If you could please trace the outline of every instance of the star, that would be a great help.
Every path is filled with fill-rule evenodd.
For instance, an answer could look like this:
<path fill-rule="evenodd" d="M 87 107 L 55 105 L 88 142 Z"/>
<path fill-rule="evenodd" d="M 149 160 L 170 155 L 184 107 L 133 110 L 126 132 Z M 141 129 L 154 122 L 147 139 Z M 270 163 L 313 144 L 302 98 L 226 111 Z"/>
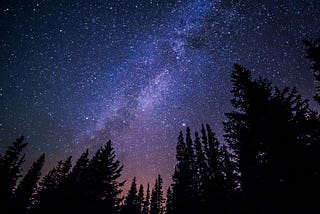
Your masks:
<path fill-rule="evenodd" d="M 305 72 L 309 66 L 303 55 L 304 51 L 302 39 L 319 37 L 320 33 L 319 1 L 260 1 L 254 4 L 249 1 L 192 0 L 184 1 L 154 1 L 147 3 L 126 0 L 122 1 L 111 0 L 104 3 L 95 0 L 32 3 L 25 1 L 13 2 L 2 4 L 1 30 L 1 44 L 0 101 L 0 142 L 3 148 L 22 134 L 27 136 L 32 148 L 26 159 L 35 160 L 38 156 L 39 149 L 52 157 L 52 161 L 46 167 L 46 172 L 60 160 L 71 154 L 75 159 L 88 147 L 91 153 L 110 139 L 114 142 L 116 155 L 124 166 L 123 179 L 130 180 L 135 175 L 144 185 L 159 174 L 163 175 L 166 187 L 170 185 L 172 172 L 175 164 L 175 153 L 177 134 L 187 126 L 198 132 L 202 124 L 209 123 L 223 142 L 223 129 L 224 113 L 230 111 L 231 86 L 230 79 L 233 63 L 240 63 L 253 71 L 253 75 L 267 78 L 280 88 L 297 86 L 298 91 L 303 97 L 311 100 L 315 90 L 313 79 L 310 73 Z"/>

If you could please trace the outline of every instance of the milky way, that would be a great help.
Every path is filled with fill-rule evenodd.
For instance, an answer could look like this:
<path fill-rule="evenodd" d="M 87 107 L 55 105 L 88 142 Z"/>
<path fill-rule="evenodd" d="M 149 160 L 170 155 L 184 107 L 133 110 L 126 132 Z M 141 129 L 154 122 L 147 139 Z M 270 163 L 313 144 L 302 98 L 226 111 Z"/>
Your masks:
<path fill-rule="evenodd" d="M 230 110 L 230 75 L 233 63 L 243 64 L 254 72 L 254 76 L 261 76 L 269 78 L 278 86 L 295 86 L 304 97 L 311 99 L 315 88 L 312 75 L 309 71 L 302 42 L 303 38 L 315 38 L 320 36 L 320 4 L 319 0 L 309 1 L 247 1 L 243 0 L 207 1 L 203 0 L 187 1 L 83 1 L 20 1 L 1 3 L 0 20 L 1 49 L 0 56 L 1 67 L 0 92 L 0 133 L 1 153 L 17 136 L 24 135 L 29 143 L 27 152 L 30 163 L 44 151 L 47 155 L 46 171 L 60 159 L 72 155 L 76 158 L 88 147 L 92 152 L 108 140 L 112 140 L 118 157 L 124 165 L 123 179 L 129 179 L 136 174 L 139 183 L 152 182 L 159 173 L 163 175 L 167 187 L 174 169 L 176 140 L 179 132 L 189 125 L 193 130 L 199 129 L 202 123 L 210 123 L 222 142 L 224 113 Z"/>

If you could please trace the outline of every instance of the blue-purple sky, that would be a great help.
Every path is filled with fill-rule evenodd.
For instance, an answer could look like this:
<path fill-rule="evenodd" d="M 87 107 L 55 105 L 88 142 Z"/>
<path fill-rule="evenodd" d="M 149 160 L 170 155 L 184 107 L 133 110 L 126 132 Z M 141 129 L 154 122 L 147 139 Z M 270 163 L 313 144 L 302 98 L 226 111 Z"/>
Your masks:
<path fill-rule="evenodd" d="M 72 155 L 76 158 L 88 147 L 92 152 L 111 138 L 118 157 L 124 165 L 123 179 L 130 180 L 135 174 L 139 183 L 153 182 L 157 174 L 163 174 L 166 186 L 170 181 L 175 162 L 175 147 L 179 131 L 189 126 L 194 130 L 199 129 L 202 123 L 209 123 L 222 142 L 224 112 L 231 110 L 230 101 L 230 74 L 234 63 L 240 63 L 253 71 L 254 75 L 270 78 L 278 87 L 295 86 L 305 98 L 312 99 L 315 86 L 302 42 L 303 38 L 315 38 L 320 36 L 320 2 L 316 0 L 303 1 L 293 0 L 258 1 L 240 0 L 173 0 L 169 1 L 159 0 L 140 1 L 54 0 L 14 0 L 0 4 L 0 150 L 1 154 L 12 141 L 21 135 L 25 136 L 29 145 L 26 151 L 29 163 L 45 152 L 47 156 L 46 171 L 60 160 Z"/>

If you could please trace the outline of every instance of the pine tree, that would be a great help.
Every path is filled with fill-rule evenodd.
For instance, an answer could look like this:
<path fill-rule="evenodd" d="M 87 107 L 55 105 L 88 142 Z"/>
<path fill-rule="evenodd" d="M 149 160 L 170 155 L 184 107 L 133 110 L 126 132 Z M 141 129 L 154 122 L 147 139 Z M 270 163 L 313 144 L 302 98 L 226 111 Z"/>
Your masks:
<path fill-rule="evenodd" d="M 302 204 L 303 199 L 295 195 L 297 189 L 306 189 L 306 184 L 311 182 L 306 182 L 306 175 L 311 173 L 315 168 L 309 171 L 310 165 L 313 161 L 308 161 L 312 155 L 315 160 L 318 159 L 306 150 L 312 146 L 314 150 L 318 150 L 313 142 L 319 139 L 318 123 L 315 115 L 310 109 L 307 102 L 298 95 L 295 89 L 291 90 L 288 88 L 280 89 L 271 87 L 271 82 L 265 79 L 261 79 L 253 80 L 249 71 L 240 66 L 236 65 L 232 77 L 234 97 L 231 102 L 236 110 L 226 114 L 228 121 L 224 123 L 226 133 L 225 137 L 233 153 L 232 159 L 236 160 L 238 164 L 237 166 L 240 177 L 240 185 L 242 193 L 247 201 L 247 208 L 246 212 L 266 212 L 270 213 L 277 212 L 287 212 L 290 206 L 292 212 Z M 282 198 L 287 198 L 290 203 L 284 203 Z"/>
<path fill-rule="evenodd" d="M 21 170 L 21 166 L 24 161 L 25 155 L 20 156 L 20 154 L 25 147 L 26 147 L 27 143 L 24 143 L 24 137 L 21 137 L 15 141 L 6 151 L 5 155 L 0 157 L 0 206 L 3 211 L 8 210 L 8 206 L 12 198 L 14 189 L 16 185 L 17 181 L 21 176 L 20 174 Z"/>
<path fill-rule="evenodd" d="M 88 167 L 89 161 L 88 157 L 89 153 L 88 148 L 80 157 L 77 161 L 75 165 L 71 171 L 69 176 L 68 177 L 68 182 L 74 183 L 76 184 L 81 183 L 81 179 L 82 179 L 86 172 Z"/>
<path fill-rule="evenodd" d="M 264 115 L 268 99 L 271 93 L 270 83 L 264 80 L 254 81 L 252 79 L 250 71 L 239 65 L 235 65 L 235 69 L 232 75 L 232 82 L 234 86 L 231 92 L 233 93 L 234 97 L 231 102 L 237 111 L 226 113 L 228 121 L 224 123 L 226 133 L 224 137 L 233 151 L 238 162 L 238 167 L 241 174 L 240 180 L 242 190 L 250 201 L 256 199 L 256 190 L 258 189 L 256 185 L 258 183 L 257 178 L 259 169 L 259 160 L 257 159 L 258 155 L 263 153 L 259 151 L 259 141 L 256 137 L 256 133 L 259 129 L 261 117 Z"/>
<path fill-rule="evenodd" d="M 30 208 L 35 192 L 38 180 L 39 180 L 41 173 L 41 169 L 44 163 L 45 159 L 45 155 L 43 153 L 38 160 L 34 162 L 30 169 L 21 181 L 18 186 L 14 194 L 13 205 L 13 212 L 18 213 L 25 213 Z"/>
<path fill-rule="evenodd" d="M 40 183 L 41 188 L 41 192 L 45 191 L 49 191 L 57 189 L 66 179 L 71 168 L 71 158 L 73 157 L 69 156 L 65 161 L 60 160 L 57 165 L 57 166 L 52 169 L 42 180 Z"/>
<path fill-rule="evenodd" d="M 190 178 L 193 180 L 196 180 L 197 176 L 197 170 L 195 164 L 195 155 L 194 146 L 192 141 L 191 132 L 189 127 L 187 127 L 186 132 L 186 151 L 185 149 L 186 155 L 186 160 L 189 167 L 188 166 L 189 171 L 188 173 Z M 196 186 L 192 186 L 193 190 L 196 190 L 197 187 Z M 194 185 L 196 185 L 195 183 Z"/>
<path fill-rule="evenodd" d="M 203 146 L 205 156 L 206 154 L 206 157 L 209 153 L 208 142 L 208 138 L 206 129 L 204 125 L 205 124 L 202 124 L 201 133 L 201 142 Z M 207 123 L 207 128 L 209 127 L 211 131 L 211 129 L 210 127 Z M 207 164 L 208 166 L 208 163 Z"/>
<path fill-rule="evenodd" d="M 221 164 L 219 159 L 220 159 L 221 154 L 218 140 L 215 135 L 211 128 L 207 123 L 206 126 L 208 137 L 207 135 L 208 143 L 208 150 L 206 154 L 208 163 L 209 178 L 210 182 L 219 183 L 221 183 L 222 177 L 223 177 L 221 171 Z"/>
<path fill-rule="evenodd" d="M 84 200 L 86 197 L 85 185 L 85 181 L 87 177 L 87 173 L 89 161 L 88 156 L 88 148 L 80 157 L 76 162 L 75 166 L 72 169 L 67 176 L 64 183 L 60 184 L 60 186 L 56 197 L 59 197 L 59 202 L 60 209 L 72 210 L 79 213 L 83 211 L 81 205 L 85 204 Z"/>
<path fill-rule="evenodd" d="M 147 185 L 146 196 L 143 207 L 142 214 L 149 214 L 150 212 L 150 191 L 149 182 Z"/>
<path fill-rule="evenodd" d="M 43 178 L 40 182 L 39 189 L 36 200 L 36 205 L 33 209 L 40 213 L 45 212 L 49 210 L 58 210 L 61 208 L 63 200 L 65 196 L 63 192 L 64 185 L 67 181 L 67 177 L 72 166 L 71 161 L 72 157 L 70 156 L 64 161 L 60 160 L 56 166 L 45 176 Z"/>
<path fill-rule="evenodd" d="M 205 210 L 210 210 L 214 208 L 218 212 L 225 212 L 224 208 L 225 202 L 225 191 L 223 187 L 224 185 L 224 177 L 222 167 L 222 162 L 223 160 L 221 156 L 220 146 L 219 142 L 211 128 L 207 123 L 206 126 L 206 130 L 208 142 L 208 147 L 206 155 L 207 156 L 208 172 L 208 177 L 204 179 L 205 184 L 203 189 L 204 189 Z"/>
<path fill-rule="evenodd" d="M 319 166 L 313 165 L 320 162 L 319 156 L 315 154 L 320 152 L 319 147 L 320 131 L 320 123 L 319 119 L 316 115 L 309 107 L 307 100 L 303 100 L 300 95 L 297 94 L 296 89 L 290 90 L 286 88 L 282 90 L 275 88 L 275 92 L 272 95 L 270 102 L 270 113 L 266 122 L 270 127 L 264 135 L 260 134 L 264 140 L 264 145 L 268 145 L 265 154 L 266 164 L 266 176 L 260 176 L 265 178 L 266 182 L 262 184 L 266 188 L 263 194 L 268 196 L 273 199 L 273 203 L 276 204 L 284 198 L 288 198 L 291 203 L 282 203 L 282 206 L 275 205 L 279 208 L 277 209 L 288 210 L 288 207 L 292 207 L 290 212 L 294 212 L 299 210 L 305 212 L 319 212 L 313 209 L 318 206 L 313 197 L 308 197 L 320 191 L 319 182 L 315 181 L 319 179 Z M 298 192 L 304 197 L 295 195 Z M 311 208 L 312 206 L 312 210 L 307 210 Z"/>
<path fill-rule="evenodd" d="M 223 164 L 223 171 L 225 175 L 224 178 L 224 188 L 226 192 L 226 194 L 232 194 L 238 187 L 238 182 L 237 177 L 234 170 L 235 168 L 235 163 L 232 161 L 231 156 L 225 144 L 222 146 Z"/>
<path fill-rule="evenodd" d="M 314 97 L 314 98 L 318 103 L 320 106 L 320 94 L 319 96 L 320 90 L 320 38 L 318 38 L 314 40 L 304 40 L 304 44 L 306 45 L 307 49 L 307 57 L 311 62 L 312 63 L 311 68 L 318 85 L 317 86 L 317 93 Z"/>
<path fill-rule="evenodd" d="M 189 203 L 191 202 L 186 199 L 187 193 L 187 188 L 188 182 L 187 184 L 188 178 L 186 173 L 188 165 L 186 158 L 186 146 L 182 132 L 180 132 L 176 149 L 176 156 L 177 164 L 176 164 L 174 173 L 173 178 L 173 183 L 172 185 L 174 201 L 172 205 L 173 209 L 172 207 L 174 213 L 182 213 L 186 211 L 185 206 Z"/>
<path fill-rule="evenodd" d="M 194 142 L 195 150 L 195 155 L 194 164 L 196 176 L 193 182 L 194 182 L 194 195 L 193 204 L 194 208 L 198 210 L 198 212 L 203 213 L 204 211 L 205 196 L 206 192 L 206 187 L 208 180 L 208 168 L 209 170 L 207 163 L 208 162 L 207 158 L 205 154 L 204 148 L 200 140 L 200 138 L 198 132 L 195 132 L 195 138 Z"/>
<path fill-rule="evenodd" d="M 142 184 L 141 184 L 139 188 L 138 194 L 138 198 L 139 212 L 140 213 L 142 212 L 144 203 L 144 188 Z"/>
<path fill-rule="evenodd" d="M 120 200 L 118 196 L 121 192 L 120 186 L 121 188 L 125 182 L 119 182 L 118 179 L 120 178 L 123 167 L 117 159 L 110 140 L 107 144 L 99 149 L 91 160 L 88 166 L 88 173 L 86 181 L 84 188 L 87 192 L 87 206 L 83 209 L 89 212 L 99 213 L 106 209 L 110 213 L 118 213 L 119 209 Z"/>
<path fill-rule="evenodd" d="M 200 138 L 198 132 L 195 132 L 195 142 L 194 140 L 195 146 L 195 157 L 196 155 L 195 164 L 197 171 L 197 177 L 195 181 L 197 184 L 197 191 L 199 192 L 199 196 L 202 197 L 203 195 L 204 190 L 204 186 L 205 182 L 204 181 L 207 177 L 207 173 L 208 173 L 207 169 L 206 158 L 203 150 L 203 146 L 201 143 Z"/>
<path fill-rule="evenodd" d="M 140 202 L 138 198 L 137 191 L 136 181 L 136 177 L 134 177 L 132 181 L 131 186 L 129 190 L 128 195 L 127 195 L 123 206 L 121 212 L 123 214 L 139 214 L 140 212 Z"/>
<path fill-rule="evenodd" d="M 189 126 L 186 130 L 186 136 L 185 141 L 181 131 L 178 138 L 178 143 L 176 149 L 176 156 L 177 162 L 174 173 L 173 178 L 173 182 L 172 186 L 173 196 L 175 199 L 172 206 L 175 213 L 190 213 L 199 211 L 199 175 L 196 163 L 196 157 L 192 141 L 191 134 Z"/>
<path fill-rule="evenodd" d="M 169 187 L 167 191 L 166 207 L 166 214 L 174 214 L 173 204 L 173 200 L 174 200 L 172 191 L 170 187 Z"/>
<path fill-rule="evenodd" d="M 220 196 L 221 204 L 218 206 L 221 211 L 221 212 L 228 213 L 241 213 L 241 209 L 240 209 L 242 205 L 241 202 L 240 193 L 238 190 L 238 177 L 235 173 L 235 167 L 236 163 L 232 160 L 230 153 L 228 150 L 226 145 L 223 145 L 221 150 L 222 160 L 222 169 L 224 176 L 224 178 L 222 186 L 222 193 Z"/>
<path fill-rule="evenodd" d="M 162 179 L 160 175 L 159 174 L 156 180 L 154 188 L 152 191 L 151 201 L 150 210 L 150 214 L 163 214 L 164 210 L 163 205 L 164 200 L 163 198 L 162 183 L 163 183 Z"/>

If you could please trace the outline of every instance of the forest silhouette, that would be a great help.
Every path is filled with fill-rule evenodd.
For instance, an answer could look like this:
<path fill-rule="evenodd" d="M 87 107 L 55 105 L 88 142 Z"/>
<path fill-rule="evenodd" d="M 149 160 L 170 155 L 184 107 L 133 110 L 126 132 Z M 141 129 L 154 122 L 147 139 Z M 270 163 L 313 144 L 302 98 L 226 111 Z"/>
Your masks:
<path fill-rule="evenodd" d="M 27 145 L 21 136 L 0 157 L 0 210 L 1 214 L 12 213 L 68 213 L 150 214 L 239 213 L 320 213 L 319 201 L 320 183 L 320 114 L 309 107 L 309 101 L 302 98 L 295 88 L 291 89 L 287 87 L 281 89 L 273 85 L 271 81 L 261 77 L 254 79 L 249 70 L 235 63 L 231 76 L 233 86 L 231 103 L 233 107 L 233 111 L 225 113 L 227 119 L 223 122 L 224 128 L 224 143 L 219 142 L 209 124 L 202 125 L 199 132 L 192 132 L 188 126 L 185 132 L 180 132 L 176 147 L 176 165 L 172 176 L 173 182 L 164 195 L 162 175 L 156 178 L 153 187 L 140 185 L 138 188 L 136 177 L 133 178 L 127 196 L 121 194 L 124 182 L 120 180 L 123 167 L 116 157 L 111 141 L 98 149 L 90 159 L 88 150 L 84 151 L 73 167 L 71 156 L 64 160 L 59 161 L 57 165 L 45 175 L 41 177 L 41 170 L 45 160 L 45 154 L 41 155 L 32 165 L 26 174 L 22 176 L 22 165 L 26 159 L 23 150 Z M 320 106 L 320 38 L 313 40 L 304 40 L 306 55 L 311 64 L 310 69 L 313 73 L 317 86 L 314 100 Z"/>

